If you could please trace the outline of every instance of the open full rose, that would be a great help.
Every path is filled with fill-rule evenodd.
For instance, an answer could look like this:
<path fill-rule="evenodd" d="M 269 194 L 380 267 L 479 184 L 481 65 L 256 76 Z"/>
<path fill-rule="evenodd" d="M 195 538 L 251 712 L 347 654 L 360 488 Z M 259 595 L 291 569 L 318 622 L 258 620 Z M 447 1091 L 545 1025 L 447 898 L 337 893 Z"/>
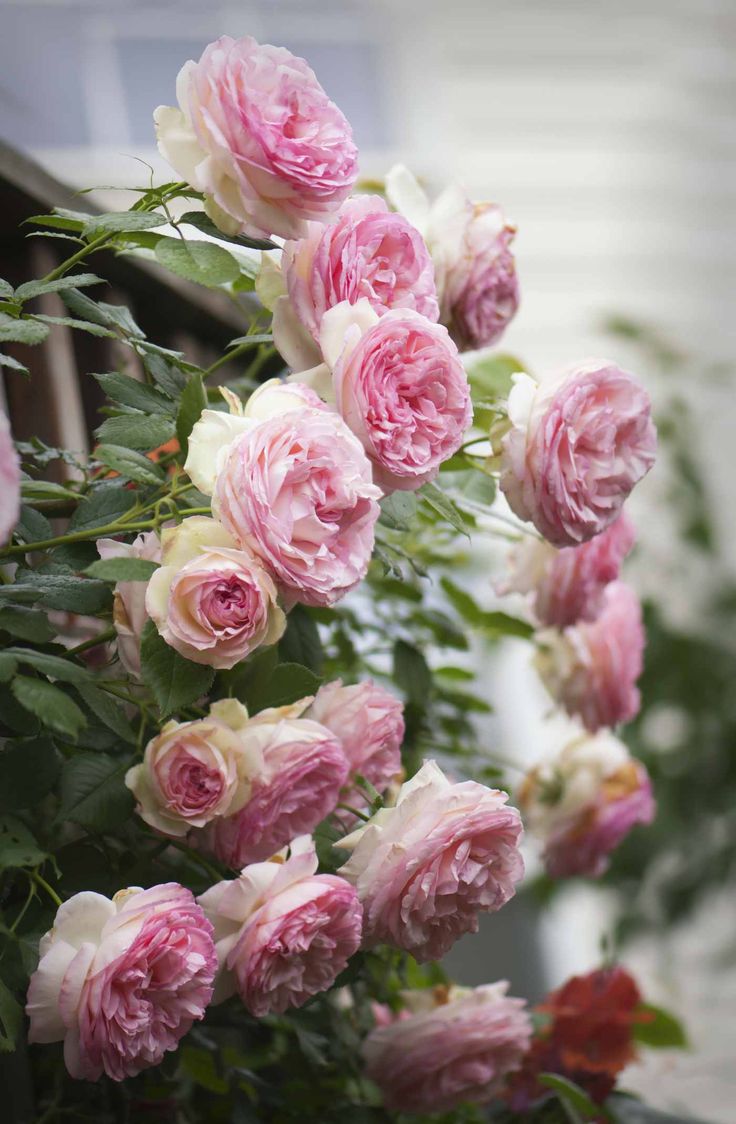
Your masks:
<path fill-rule="evenodd" d="M 606 587 L 601 612 L 591 623 L 582 621 L 560 632 L 550 629 L 537 634 L 538 648 L 535 664 L 547 689 L 570 715 L 579 717 L 589 731 L 595 732 L 602 727 L 612 727 L 631 720 L 638 713 L 641 696 L 635 684 L 642 671 L 645 639 L 639 601 L 632 589 L 623 582 L 614 582 Z"/>
<path fill-rule="evenodd" d="M 277 592 L 273 581 L 257 557 L 247 550 L 240 549 L 225 529 L 213 519 L 194 516 L 162 532 L 162 564 L 149 581 L 146 596 L 146 608 L 162 637 L 186 659 L 218 668 L 230 669 L 258 647 L 275 643 L 283 633 L 286 622 L 284 613 L 277 604 Z"/>
<path fill-rule="evenodd" d="M 409 951 L 420 962 L 441 958 L 463 933 L 477 931 L 479 911 L 496 911 L 509 901 L 524 870 L 519 848 L 522 828 L 518 811 L 506 805 L 507 795 L 472 781 L 452 784 L 432 760 L 401 788 L 395 806 L 383 808 L 335 846 L 353 853 L 338 872 L 355 885 L 364 909 L 364 942 L 367 948 L 382 942 Z"/>
<path fill-rule="evenodd" d="M 123 667 L 132 675 L 139 679 L 141 674 L 140 643 L 142 631 L 149 617 L 146 607 L 146 583 L 142 581 L 117 582 L 114 590 L 113 621 L 117 637 L 117 650 Z M 140 533 L 129 545 L 113 539 L 98 539 L 96 546 L 101 559 L 119 558 L 133 558 L 156 562 L 161 562 L 161 541 L 155 531 Z"/>
<path fill-rule="evenodd" d="M 20 512 L 20 462 L 13 443 L 9 422 L 4 412 L 0 409 L 0 546 L 5 544 L 17 522 Z"/>
<path fill-rule="evenodd" d="M 363 579 L 372 553 L 380 490 L 372 483 L 370 464 L 360 444 L 337 414 L 308 408 L 268 418 L 242 433 L 228 448 L 225 461 L 217 480 L 214 501 L 215 514 L 240 545 L 251 548 L 268 567 L 288 599 L 312 605 L 332 605 Z"/>
<path fill-rule="evenodd" d="M 625 745 L 606 730 L 594 736 L 582 736 L 567 744 L 556 757 L 530 770 L 519 792 L 519 804 L 528 829 L 543 840 L 545 868 L 551 877 L 556 878 L 578 875 L 597 877 L 607 869 L 609 856 L 636 823 L 650 823 L 656 813 L 650 782 L 644 766 L 631 758 Z"/>
<path fill-rule="evenodd" d="M 324 359 L 332 374 L 332 386 L 337 410 L 360 440 L 374 466 L 374 478 L 386 492 L 397 489 L 414 490 L 437 475 L 440 465 L 458 450 L 473 416 L 468 382 L 456 348 L 443 326 L 433 323 L 413 310 L 392 310 L 379 316 L 365 299 L 354 305 L 340 304 L 323 317 L 320 340 Z"/>
<path fill-rule="evenodd" d="M 513 511 L 519 518 L 533 522 L 545 539 L 559 547 L 578 545 L 601 533 L 614 522 L 631 490 L 647 473 L 655 461 L 656 435 L 648 393 L 627 373 L 607 361 L 590 360 L 568 369 L 539 385 L 524 374 L 516 375 L 508 401 L 509 429 L 503 439 L 501 487 Z"/>
<path fill-rule="evenodd" d="M 404 166 L 398 165 L 391 169 L 386 178 L 387 197 L 424 235 L 434 261 L 441 322 L 446 325 L 460 350 L 486 347 L 498 341 L 516 312 L 519 304 L 519 288 L 514 257 L 510 247 L 517 229 L 507 222 L 500 207 L 491 203 L 473 203 L 460 185 L 454 184 L 445 189 L 432 204 L 417 181 Z"/>
<path fill-rule="evenodd" d="M 232 722 L 233 711 L 244 724 L 247 720 L 247 712 L 236 700 L 224 700 L 212 704 L 207 718 L 183 723 L 169 721 L 146 747 L 143 761 L 127 771 L 125 782 L 136 798 L 138 815 L 165 835 L 184 836 L 193 828 L 201 828 L 217 817 L 235 813 L 244 805 L 250 793 L 252 779 L 261 772 L 263 762 L 257 746 L 240 737 L 238 721 Z"/>
<path fill-rule="evenodd" d="M 357 196 L 344 202 L 333 225 L 310 223 L 306 238 L 285 243 L 281 264 L 288 297 L 282 297 L 274 311 L 274 335 L 276 346 L 292 369 L 297 371 L 318 364 L 321 321 L 326 311 L 345 300 L 352 305 L 365 298 L 379 315 L 392 308 L 411 309 L 436 322 L 439 314 L 432 261 L 421 234 L 401 215 L 393 213 L 379 196 Z"/>
<path fill-rule="evenodd" d="M 623 560 L 633 547 L 635 536 L 634 527 L 624 512 L 599 536 L 578 546 L 558 549 L 545 542 L 526 537 L 510 554 L 510 575 L 496 587 L 499 593 L 532 593 L 535 618 L 544 626 L 563 628 L 580 620 L 592 621 L 602 610 L 606 586 L 618 578 Z"/>
<path fill-rule="evenodd" d="M 359 774 L 382 793 L 401 773 L 401 746 L 404 734 L 403 704 L 389 691 L 368 679 L 356 684 L 344 686 L 341 680 L 335 680 L 320 687 L 309 713 L 312 718 L 328 728 L 338 737 L 349 764 L 348 782 Z M 365 794 L 356 786 L 344 795 L 345 803 L 361 808 L 366 802 Z"/>
<path fill-rule="evenodd" d="M 351 192 L 357 176 L 357 152 L 347 120 L 325 93 L 308 64 L 284 48 L 258 44 L 251 36 L 235 40 L 225 35 L 207 47 L 198 62 L 186 62 L 177 79 L 178 108 L 160 106 L 154 114 L 160 151 L 183 179 L 205 195 L 209 214 L 223 231 L 260 236 L 274 233 L 290 239 L 306 233 L 306 219 L 325 221 Z"/>
<path fill-rule="evenodd" d="M 222 881 L 201 895 L 198 901 L 213 924 L 220 969 L 213 1002 L 218 1003 L 237 992 L 251 1014 L 260 1017 L 303 1005 L 309 998 L 329 988 L 361 944 L 361 908 L 354 888 L 342 878 L 327 874 L 317 874 L 318 863 L 313 842 L 307 835 L 293 841 L 289 858 L 247 866 L 237 879 Z"/>
<path fill-rule="evenodd" d="M 241 739 L 248 752 L 262 761 L 246 803 L 235 815 L 214 821 L 196 841 L 200 846 L 213 852 L 219 860 L 234 869 L 268 858 L 298 835 L 311 832 L 335 807 L 348 773 L 348 762 L 338 738 L 324 726 L 300 715 L 312 701 L 310 697 L 292 706 L 265 710 L 244 724 L 240 732 Z"/>
<path fill-rule="evenodd" d="M 29 1042 L 64 1042 L 64 1062 L 72 1077 L 96 1081 L 104 1074 L 118 1082 L 161 1062 L 166 1052 L 174 1050 L 195 1021 L 202 1019 L 212 994 L 217 962 L 211 925 L 189 891 L 174 882 L 144 890 L 135 887 L 119 891 L 112 899 L 87 891 L 76 894 L 59 908 L 53 927 L 41 940 L 39 964 L 31 979 L 26 1010 L 30 1020 Z"/>
<path fill-rule="evenodd" d="M 429 1113 L 450 1111 L 464 1103 L 485 1104 L 499 1093 L 507 1076 L 520 1065 L 531 1039 L 532 1025 L 523 1000 L 507 996 L 508 983 L 500 982 L 469 989 L 455 987 L 404 993 L 403 998 L 409 1009 L 394 1021 L 376 1027 L 366 1038 L 363 1047 L 366 1074 L 380 1089 L 385 1107 L 398 1112 Z"/>

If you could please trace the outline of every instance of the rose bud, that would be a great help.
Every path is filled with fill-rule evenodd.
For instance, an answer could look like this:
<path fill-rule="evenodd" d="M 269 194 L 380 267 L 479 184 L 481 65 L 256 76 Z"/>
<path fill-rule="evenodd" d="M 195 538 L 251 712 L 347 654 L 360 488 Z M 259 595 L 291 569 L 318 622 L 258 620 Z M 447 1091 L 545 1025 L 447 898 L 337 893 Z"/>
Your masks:
<path fill-rule="evenodd" d="M 580 875 L 598 878 L 607 868 L 609 855 L 637 823 L 649 824 L 655 815 L 655 805 L 648 775 L 643 765 L 631 758 L 625 745 L 606 730 L 594 736 L 583 736 L 567 744 L 558 755 L 528 773 L 519 791 L 519 804 L 527 828 L 544 842 L 544 865 L 550 877 L 559 878 Z"/>
<path fill-rule="evenodd" d="M 230 669 L 259 647 L 275 643 L 284 632 L 286 619 L 278 604 L 276 586 L 258 558 L 249 550 L 240 548 L 224 528 L 213 519 L 193 516 L 162 532 L 162 565 L 149 580 L 146 596 L 146 609 L 164 640 L 188 660 L 220 669 Z"/>
<path fill-rule="evenodd" d="M 330 874 L 317 874 L 318 863 L 313 842 L 307 835 L 293 841 L 289 858 L 247 866 L 237 879 L 219 882 L 197 899 L 213 924 L 220 969 L 213 1000 L 217 1004 L 237 992 L 250 1014 L 260 1017 L 303 1005 L 310 997 L 329 989 L 360 945 L 361 911 L 355 890 L 345 880 Z"/>
<path fill-rule="evenodd" d="M 225 233 L 258 236 L 274 234 L 297 239 L 307 232 L 306 220 L 326 221 L 350 193 L 357 177 L 357 152 L 347 120 L 321 87 L 307 63 L 283 48 L 258 44 L 251 36 L 235 40 L 225 35 L 207 47 L 198 62 L 186 62 L 176 81 L 179 108 L 159 107 L 154 115 L 160 153 L 191 186 L 205 194 L 207 213 Z"/>
<path fill-rule="evenodd" d="M 396 805 L 383 809 L 334 846 L 353 853 L 338 872 L 356 886 L 364 911 L 364 943 L 367 948 L 383 943 L 409 951 L 420 963 L 441 958 L 461 935 L 478 930 L 478 912 L 495 912 L 509 901 L 524 871 L 519 846 L 522 829 L 519 813 L 506 805 L 507 795 L 472 781 L 452 784 L 432 760 L 400 789 Z"/>
<path fill-rule="evenodd" d="M 486 1104 L 498 1094 L 508 1074 L 519 1066 L 530 1042 L 532 1025 L 523 1000 L 506 996 L 508 985 L 505 981 L 469 989 L 456 987 L 404 993 L 404 999 L 411 1009 L 389 1023 L 384 1018 L 365 1040 L 363 1047 L 366 1074 L 379 1088 L 386 1108 L 395 1112 L 422 1113 L 450 1112 L 465 1103 Z"/>
<path fill-rule="evenodd" d="M 64 1042 L 64 1060 L 71 1077 L 96 1081 L 104 1074 L 117 1082 L 161 1063 L 166 1052 L 174 1050 L 195 1021 L 202 1020 L 211 997 L 218 964 L 211 926 L 189 890 L 173 882 L 143 890 L 137 887 L 119 891 L 112 900 L 94 892 L 80 892 L 60 906 L 52 929 L 40 940 L 40 963 L 30 979 L 26 1012 L 30 1019 L 29 1041 L 35 1043 Z"/>
<path fill-rule="evenodd" d="M 537 634 L 538 649 L 534 664 L 550 694 L 570 715 L 579 717 L 586 728 L 593 733 L 602 727 L 612 727 L 635 718 L 640 706 L 640 694 L 635 684 L 642 671 L 645 640 L 639 601 L 632 589 L 621 581 L 606 586 L 600 615 L 592 622 L 581 622 L 562 631 L 546 630 Z"/>

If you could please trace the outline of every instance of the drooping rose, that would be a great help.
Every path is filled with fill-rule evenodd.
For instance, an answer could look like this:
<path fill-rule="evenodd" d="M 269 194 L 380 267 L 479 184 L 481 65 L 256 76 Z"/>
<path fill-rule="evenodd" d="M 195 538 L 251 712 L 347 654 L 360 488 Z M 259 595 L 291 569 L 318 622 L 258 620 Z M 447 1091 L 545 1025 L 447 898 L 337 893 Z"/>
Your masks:
<path fill-rule="evenodd" d="M 417 181 L 404 166 L 396 166 L 387 175 L 386 184 L 389 201 L 423 232 L 435 265 L 437 291 L 440 301 L 440 321 L 447 326 L 453 339 L 461 351 L 489 346 L 498 341 L 516 312 L 519 304 L 519 288 L 514 257 L 510 247 L 517 229 L 507 222 L 500 207 L 492 203 L 473 203 L 460 184 L 451 185 L 431 204 Z"/>
<path fill-rule="evenodd" d="M 113 613 L 113 622 L 117 636 L 118 655 L 125 669 L 136 678 L 141 678 L 140 644 L 141 634 L 148 618 L 146 607 L 146 594 L 147 586 L 145 581 L 129 581 L 117 583 L 114 590 Z M 119 558 L 132 558 L 155 562 L 161 562 L 161 542 L 157 534 L 152 531 L 140 533 L 129 545 L 113 539 L 99 539 L 96 544 L 101 559 Z"/>
<path fill-rule="evenodd" d="M 506 580 L 498 586 L 498 593 L 533 593 L 533 607 L 536 618 L 544 626 L 563 628 L 580 620 L 593 621 L 602 609 L 606 586 L 618 578 L 623 560 L 633 547 L 635 536 L 634 527 L 623 511 L 615 522 L 593 539 L 578 546 L 558 549 L 543 541 L 526 537 L 510 554 L 510 571 Z"/>
<path fill-rule="evenodd" d="M 215 513 L 239 544 L 252 549 L 265 563 L 288 599 L 314 605 L 332 605 L 363 579 L 372 553 L 380 492 L 372 482 L 370 464 L 360 444 L 340 418 L 328 411 L 307 408 L 268 418 L 243 433 L 228 448 L 224 464 L 218 476 L 214 498 Z"/>
<path fill-rule="evenodd" d="M 537 635 L 538 647 L 535 664 L 547 689 L 571 716 L 578 716 L 588 730 L 594 733 L 602 727 L 611 727 L 633 720 L 639 709 L 641 696 L 635 684 L 642 671 L 645 640 L 640 604 L 634 591 L 622 582 L 613 582 L 605 588 L 602 608 L 597 618 L 590 622 L 581 622 L 562 631 L 546 630 Z"/>
<path fill-rule="evenodd" d="M 343 302 L 354 304 L 365 298 L 379 315 L 390 309 L 411 309 L 436 322 L 439 314 L 432 261 L 422 236 L 402 215 L 392 213 L 380 196 L 358 196 L 347 200 L 342 206 L 333 225 L 310 223 L 306 237 L 285 243 L 281 264 L 288 297 L 283 298 L 274 319 L 274 338 L 276 346 L 293 371 L 304 369 L 302 354 L 311 355 L 310 367 L 319 362 L 319 343 L 322 318 L 329 309 Z"/>
<path fill-rule="evenodd" d="M 262 759 L 262 765 L 254 778 L 248 800 L 237 814 L 213 821 L 197 840 L 198 845 L 213 852 L 219 860 L 234 869 L 268 858 L 298 835 L 311 832 L 335 807 L 348 772 L 348 762 L 338 738 L 325 727 L 299 715 L 313 700 L 305 699 L 301 704 L 263 711 L 248 722 L 240 732 L 242 743 L 250 753 Z"/>
<path fill-rule="evenodd" d="M 235 40 L 225 35 L 207 47 L 198 62 L 186 62 L 176 81 L 179 108 L 159 107 L 154 114 L 159 148 L 163 156 L 190 185 L 205 194 L 207 212 L 224 232 L 258 236 L 277 234 L 285 238 L 299 238 L 307 232 L 306 220 L 326 221 L 351 191 L 357 177 L 357 152 L 347 120 L 321 87 L 307 63 L 283 48 L 258 44 L 251 36 Z"/>
<path fill-rule="evenodd" d="M 275 583 L 251 550 L 240 548 L 220 523 L 210 518 L 193 516 L 162 532 L 162 565 L 150 578 L 146 594 L 146 609 L 164 640 L 188 660 L 221 669 L 230 669 L 259 647 L 275 643 L 285 631 L 285 614 L 278 605 Z"/>
<path fill-rule="evenodd" d="M 404 734 L 403 704 L 391 693 L 369 679 L 354 685 L 344 686 L 339 679 L 320 687 L 310 711 L 310 717 L 332 731 L 339 739 L 349 764 L 348 782 L 357 775 L 362 776 L 382 793 L 401 772 L 401 746 Z M 360 809 L 366 804 L 365 794 L 354 785 L 344 796 L 344 802 Z"/>
<path fill-rule="evenodd" d="M 545 867 L 550 877 L 559 878 L 579 875 L 598 877 L 607 869 L 609 856 L 636 823 L 649 824 L 655 815 L 655 805 L 648 775 L 643 765 L 631 758 L 625 745 L 606 730 L 594 736 L 582 736 L 567 744 L 557 756 L 532 769 L 527 775 L 519 793 L 519 803 L 527 829 L 543 841 Z"/>
<path fill-rule="evenodd" d="M 0 409 L 0 545 L 4 545 L 8 540 L 18 520 L 20 512 L 20 461 L 14 446 L 9 422 L 4 412 Z"/>
<path fill-rule="evenodd" d="M 236 813 L 248 799 L 253 778 L 262 770 L 262 760 L 257 746 L 243 739 L 238 729 L 247 722 L 247 712 L 235 699 L 212 703 L 207 718 L 183 723 L 169 721 L 146 747 L 143 761 L 127 771 L 125 782 L 136 798 L 138 814 L 158 831 L 171 836 L 184 836 L 193 828 L 202 828 L 215 818 Z"/>
<path fill-rule="evenodd" d="M 507 795 L 472 781 L 452 784 L 432 760 L 400 789 L 396 805 L 382 809 L 335 846 L 353 852 L 339 872 L 356 886 L 364 911 L 364 942 L 367 948 L 382 942 L 409 951 L 420 962 L 441 958 L 463 933 L 478 931 L 477 913 L 499 910 L 515 893 L 515 884 L 524 872 L 519 847 L 522 828 L 518 811 L 506 805 Z"/>
<path fill-rule="evenodd" d="M 618 1074 L 637 1056 L 632 1030 L 637 1023 L 646 1023 L 651 1017 L 642 1007 L 641 993 L 633 977 L 618 964 L 583 975 L 572 977 L 560 988 L 552 992 L 536 1009 L 544 1018 L 520 1070 L 511 1076 L 503 1096 L 513 1111 L 523 1113 L 554 1095 L 553 1090 L 539 1082 L 539 1075 L 553 1073 L 574 1082 L 598 1104 L 603 1104 L 614 1088 Z"/>
<path fill-rule="evenodd" d="M 112 900 L 94 892 L 77 893 L 59 908 L 53 927 L 40 941 L 40 963 L 31 978 L 26 1011 L 30 1019 L 29 1041 L 43 1043 L 63 1041 L 65 1065 L 73 1078 L 96 1081 L 104 1074 L 118 1082 L 161 1062 L 166 1052 L 174 1050 L 195 1021 L 201 1020 L 212 995 L 217 963 L 211 925 L 189 891 L 175 882 L 145 890 L 135 887 L 119 891 Z"/>
<path fill-rule="evenodd" d="M 197 899 L 213 924 L 220 969 L 213 1000 L 217 1003 L 237 992 L 250 1013 L 257 1017 L 301 1006 L 311 997 L 328 989 L 360 946 L 361 910 L 354 888 L 337 875 L 317 874 L 318 863 L 313 842 L 308 836 L 293 841 L 290 856 L 285 860 L 257 863 L 245 868 L 237 879 L 219 882 Z"/>
<path fill-rule="evenodd" d="M 331 374 L 337 410 L 361 442 L 374 466 L 374 478 L 384 491 L 416 489 L 436 476 L 441 464 L 458 450 L 472 418 L 469 384 L 460 357 L 445 328 L 410 310 L 392 310 L 379 317 L 365 299 L 353 306 L 342 304 L 327 312 L 322 321 L 321 348 Z"/>
<path fill-rule="evenodd" d="M 506 996 L 508 983 L 501 982 L 474 988 L 440 988 L 403 994 L 411 1012 L 370 1032 L 363 1045 L 366 1075 L 379 1087 L 386 1108 L 397 1112 L 420 1113 L 450 1112 L 464 1103 L 485 1104 L 499 1093 L 507 1076 L 520 1065 L 531 1039 L 532 1025 L 523 1000 Z"/>
<path fill-rule="evenodd" d="M 533 522 L 545 539 L 559 547 L 579 545 L 604 531 L 616 519 L 633 487 L 645 476 L 655 461 L 656 437 L 648 394 L 628 373 L 605 361 L 591 360 L 571 368 L 540 385 L 525 375 L 516 375 L 508 403 L 509 430 L 503 438 L 501 486 L 513 511 L 519 518 Z"/>

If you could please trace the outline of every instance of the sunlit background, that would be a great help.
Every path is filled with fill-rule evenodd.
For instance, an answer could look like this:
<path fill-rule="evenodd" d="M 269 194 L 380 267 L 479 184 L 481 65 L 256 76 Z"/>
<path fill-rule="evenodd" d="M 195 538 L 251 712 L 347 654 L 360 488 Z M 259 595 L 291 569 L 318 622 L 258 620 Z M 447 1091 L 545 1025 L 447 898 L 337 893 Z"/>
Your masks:
<path fill-rule="evenodd" d="M 513 991 L 532 996 L 600 960 L 601 937 L 622 931 L 632 934 L 621 955 L 640 973 L 647 995 L 676 1009 L 687 1021 L 695 1049 L 686 1057 L 663 1055 L 628 1072 L 626 1083 L 660 1106 L 731 1124 L 736 1085 L 731 1059 L 736 997 L 733 879 L 736 791 L 733 701 L 736 541 L 733 529 L 736 411 L 731 363 L 736 326 L 733 307 L 736 255 L 731 225 L 736 200 L 734 119 L 736 6 L 727 0 L 339 0 L 269 0 L 203 4 L 201 0 L 0 0 L 0 138 L 32 155 L 56 177 L 76 187 L 139 184 L 149 175 L 137 158 L 169 178 L 153 143 L 151 115 L 155 105 L 174 102 L 174 81 L 181 64 L 219 35 L 251 35 L 303 54 L 353 124 L 366 177 L 379 177 L 399 158 L 436 190 L 450 178 L 461 179 L 476 198 L 497 200 L 519 227 L 516 246 L 523 297 L 520 313 L 501 344 L 537 373 L 592 354 L 606 354 L 639 373 L 655 398 L 665 441 L 661 466 L 638 491 L 633 507 L 642 542 L 628 573 L 658 613 L 650 642 L 649 706 L 631 741 L 663 781 L 665 826 L 678 847 L 648 853 L 645 835 L 603 890 L 571 887 L 540 918 L 531 895 L 456 950 L 451 967 L 468 983 L 510 975 Z M 517 761 L 530 761 L 562 734 L 531 671 L 527 646 L 510 643 L 484 663 L 483 685 L 497 712 L 486 730 L 492 749 Z M 476 562 L 477 594 L 490 600 L 493 559 Z M 669 657 L 678 667 L 663 688 L 660 669 Z M 631 874 L 648 862 L 646 880 L 632 891 Z M 120 197 L 102 191 L 104 204 L 119 205 Z M 698 857 L 683 874 L 683 855 Z"/>

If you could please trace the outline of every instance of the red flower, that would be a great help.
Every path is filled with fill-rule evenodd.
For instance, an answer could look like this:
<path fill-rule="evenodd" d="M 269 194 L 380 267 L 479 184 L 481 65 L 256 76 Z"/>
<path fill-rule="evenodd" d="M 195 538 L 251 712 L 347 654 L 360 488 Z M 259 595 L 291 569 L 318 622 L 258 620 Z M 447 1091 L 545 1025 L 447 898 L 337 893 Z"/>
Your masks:
<path fill-rule="evenodd" d="M 541 1073 L 553 1073 L 566 1077 L 584 1089 L 595 1103 L 603 1103 L 614 1087 L 617 1075 L 636 1055 L 633 1037 L 633 1025 L 651 1017 L 639 1009 L 642 1001 L 637 984 L 628 972 L 619 965 L 572 978 L 535 1009 L 550 1018 L 536 1036 L 521 1068 L 510 1078 L 505 1095 L 512 1110 L 525 1111 L 536 1101 L 553 1094 L 537 1080 Z"/>

